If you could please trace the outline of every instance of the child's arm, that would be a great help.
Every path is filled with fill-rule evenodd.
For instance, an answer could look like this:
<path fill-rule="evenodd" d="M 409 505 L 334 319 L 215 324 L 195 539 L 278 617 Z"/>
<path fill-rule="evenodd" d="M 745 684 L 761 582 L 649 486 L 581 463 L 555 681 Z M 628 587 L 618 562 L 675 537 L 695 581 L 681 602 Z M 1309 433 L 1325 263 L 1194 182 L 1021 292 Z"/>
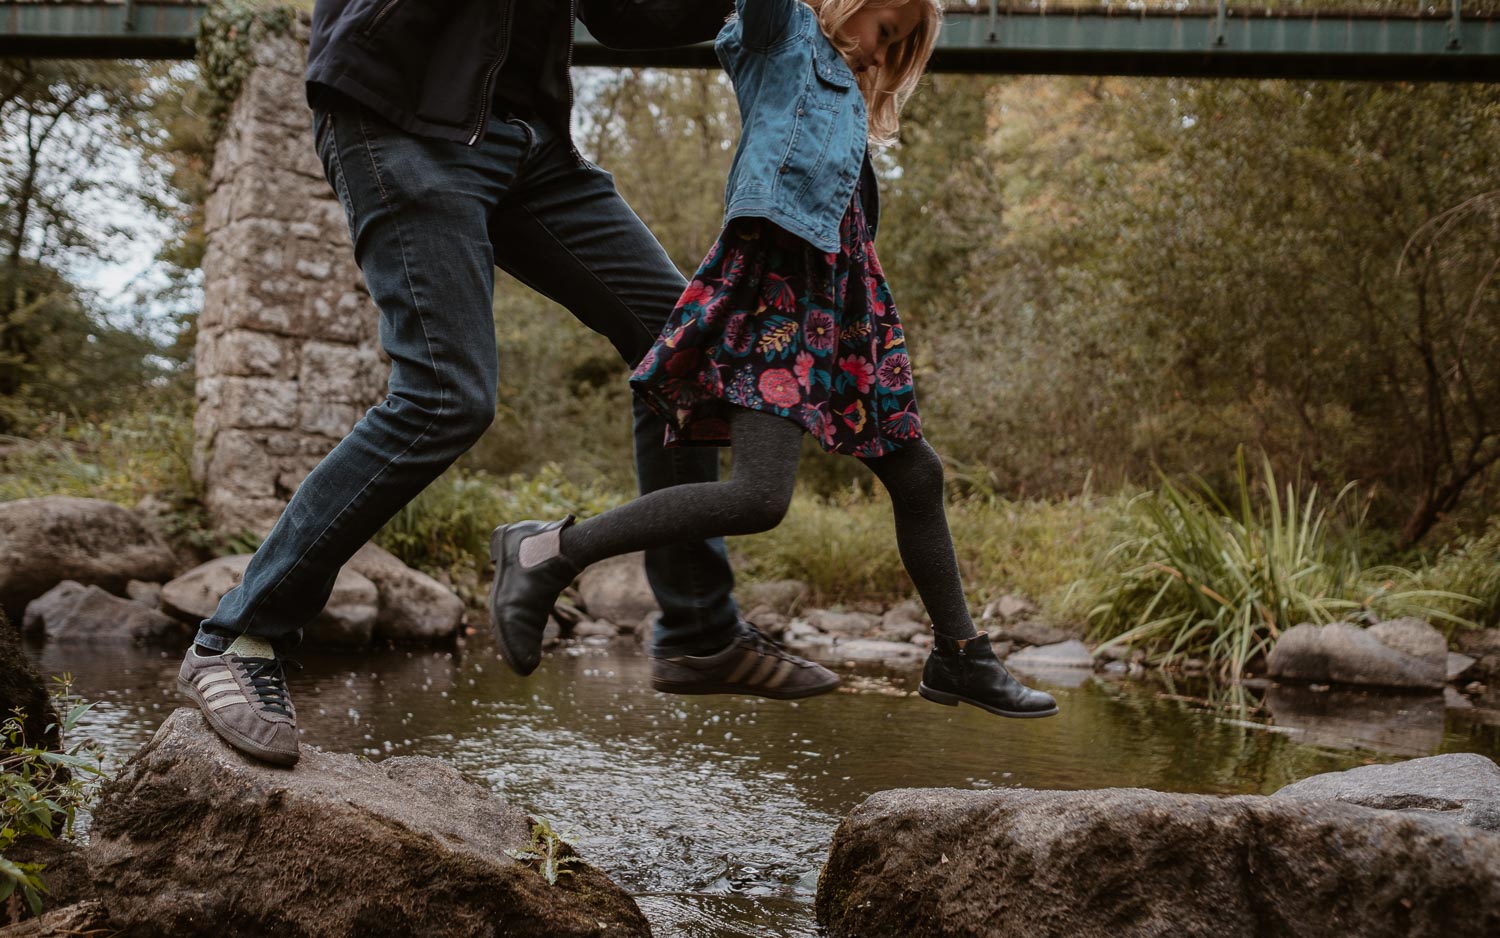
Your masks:
<path fill-rule="evenodd" d="M 674 47 L 713 40 L 734 7 L 732 0 L 579 0 L 578 16 L 595 38 L 605 45 L 617 49 L 645 49 Z"/>
<path fill-rule="evenodd" d="M 757 51 L 764 51 L 784 37 L 790 25 L 795 5 L 800 0 L 735 0 L 735 6 L 741 19 L 743 41 L 746 48 Z"/>

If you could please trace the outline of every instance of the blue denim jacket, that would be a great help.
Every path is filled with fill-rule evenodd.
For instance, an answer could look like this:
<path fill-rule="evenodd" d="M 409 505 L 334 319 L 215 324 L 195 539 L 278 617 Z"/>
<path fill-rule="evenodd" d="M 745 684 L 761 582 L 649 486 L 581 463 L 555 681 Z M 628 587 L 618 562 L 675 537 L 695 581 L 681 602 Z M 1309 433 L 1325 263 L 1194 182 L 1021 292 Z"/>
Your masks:
<path fill-rule="evenodd" d="M 714 47 L 734 85 L 743 128 L 725 188 L 726 221 L 747 216 L 766 218 L 825 252 L 836 252 L 839 245 L 839 227 L 862 173 L 868 221 L 873 235 L 878 213 L 876 182 L 868 160 L 865 103 L 852 70 L 821 31 L 813 11 L 799 0 L 736 0 L 737 15 L 720 31 Z"/>

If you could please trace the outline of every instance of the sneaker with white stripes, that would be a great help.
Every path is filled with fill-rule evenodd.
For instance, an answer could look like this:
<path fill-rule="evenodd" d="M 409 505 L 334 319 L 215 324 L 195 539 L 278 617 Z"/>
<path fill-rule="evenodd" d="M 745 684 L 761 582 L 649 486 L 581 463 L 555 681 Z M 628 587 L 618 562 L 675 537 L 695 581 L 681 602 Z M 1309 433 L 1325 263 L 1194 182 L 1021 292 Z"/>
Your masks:
<path fill-rule="evenodd" d="M 709 694 L 737 694 L 779 699 L 793 699 L 813 696 L 834 690 L 840 683 L 838 676 L 825 667 L 791 653 L 764 635 L 751 622 L 740 620 L 736 637 L 725 650 L 706 656 L 652 656 L 652 685 L 655 690 L 667 693 L 696 695 Z"/>
<path fill-rule="evenodd" d="M 225 742 L 242 752 L 271 763 L 290 766 L 299 759 L 295 711 L 286 688 L 283 665 L 270 644 L 262 639 L 241 635 L 220 655 L 200 655 L 196 646 L 190 648 L 179 671 L 178 686 L 202 712 L 207 722 Z"/>

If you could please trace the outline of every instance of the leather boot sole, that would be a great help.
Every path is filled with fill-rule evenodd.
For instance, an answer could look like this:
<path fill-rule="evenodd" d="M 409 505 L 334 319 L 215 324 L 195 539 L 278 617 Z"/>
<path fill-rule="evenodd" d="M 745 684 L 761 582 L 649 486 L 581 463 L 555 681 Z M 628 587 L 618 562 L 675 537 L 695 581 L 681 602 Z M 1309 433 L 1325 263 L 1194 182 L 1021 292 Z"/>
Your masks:
<path fill-rule="evenodd" d="M 1060 712 L 1057 706 L 1041 711 L 1009 711 L 960 695 L 936 690 L 921 682 L 918 689 L 919 695 L 928 700 L 942 705 L 955 707 L 962 702 L 1002 717 L 1024 719 L 1048 717 Z"/>

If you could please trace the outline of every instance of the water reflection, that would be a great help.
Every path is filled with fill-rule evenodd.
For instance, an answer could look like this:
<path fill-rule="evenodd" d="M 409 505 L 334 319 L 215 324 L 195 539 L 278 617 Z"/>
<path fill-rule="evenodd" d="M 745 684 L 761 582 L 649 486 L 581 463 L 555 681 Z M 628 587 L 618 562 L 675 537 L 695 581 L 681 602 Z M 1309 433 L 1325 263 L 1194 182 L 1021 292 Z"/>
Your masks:
<path fill-rule="evenodd" d="M 1443 694 L 1439 691 L 1411 694 L 1318 690 L 1306 686 L 1274 685 L 1267 689 L 1265 703 L 1277 725 L 1298 731 L 1302 743 L 1346 749 L 1363 748 L 1404 756 L 1424 756 L 1436 753 L 1443 743 L 1446 712 Z"/>
<path fill-rule="evenodd" d="M 589 858 L 634 893 L 660 936 L 812 937 L 812 894 L 832 831 L 842 816 L 875 790 L 911 786 L 1081 788 L 1135 786 L 1182 792 L 1269 792 L 1292 780 L 1393 755 L 1466 750 L 1500 753 L 1496 727 L 1462 721 L 1444 729 L 1442 708 L 1406 706 L 1389 729 L 1377 714 L 1384 698 L 1371 697 L 1363 717 L 1340 716 L 1326 693 L 1309 704 L 1294 692 L 1221 689 L 1206 684 L 1086 679 L 1077 687 L 1047 686 L 1060 700 L 1062 715 L 1042 721 L 1006 721 L 970 708 L 937 707 L 913 695 L 916 674 L 852 676 L 844 692 L 798 703 L 732 698 L 671 697 L 650 691 L 647 661 L 619 649 L 578 649 L 551 657 L 527 680 L 511 675 L 483 642 L 459 652 L 378 651 L 353 657 L 309 654 L 291 679 L 306 744 L 367 755 L 428 755 L 444 758 L 527 810 L 551 818 Z M 78 692 L 100 702 L 85 727 L 118 759 L 135 750 L 179 703 L 174 686 L 179 657 L 132 650 L 51 646 L 35 651 L 43 671 L 72 671 Z"/>

